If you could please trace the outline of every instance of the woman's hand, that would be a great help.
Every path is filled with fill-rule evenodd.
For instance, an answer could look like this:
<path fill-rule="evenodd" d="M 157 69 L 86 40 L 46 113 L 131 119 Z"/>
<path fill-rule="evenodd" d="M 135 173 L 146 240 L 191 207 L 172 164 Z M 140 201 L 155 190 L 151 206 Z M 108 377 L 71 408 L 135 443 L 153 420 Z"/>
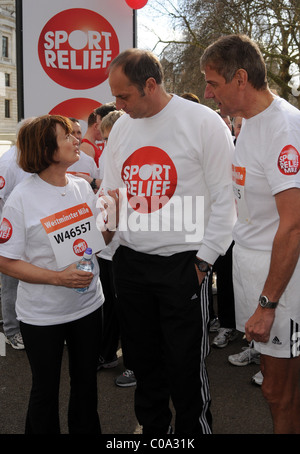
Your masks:
<path fill-rule="evenodd" d="M 59 285 L 64 286 L 70 288 L 82 288 L 87 287 L 91 284 L 94 274 L 91 272 L 84 271 L 77 269 L 76 264 L 72 264 L 64 270 L 59 272 Z"/>
<path fill-rule="evenodd" d="M 78 269 L 76 263 L 72 264 L 62 271 L 49 270 L 44 268 L 41 268 L 21 260 L 10 259 L 2 256 L 0 256 L 0 272 L 2 272 L 17 279 L 30 283 L 37 284 L 42 284 L 59 286 L 63 286 L 71 288 L 83 288 L 89 286 L 94 276 L 92 272 L 83 271 Z"/>

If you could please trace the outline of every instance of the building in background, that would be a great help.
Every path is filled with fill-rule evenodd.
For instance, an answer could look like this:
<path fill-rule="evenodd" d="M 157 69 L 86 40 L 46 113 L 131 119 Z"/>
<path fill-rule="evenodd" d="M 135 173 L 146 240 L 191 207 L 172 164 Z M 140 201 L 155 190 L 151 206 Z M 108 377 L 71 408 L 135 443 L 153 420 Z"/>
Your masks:
<path fill-rule="evenodd" d="M 15 0 L 6 1 L 0 0 L 0 155 L 4 152 L 9 149 L 11 145 L 15 143 L 16 137 L 15 132 L 18 121 L 17 102 L 17 87 L 16 64 L 16 32 L 15 9 Z"/>

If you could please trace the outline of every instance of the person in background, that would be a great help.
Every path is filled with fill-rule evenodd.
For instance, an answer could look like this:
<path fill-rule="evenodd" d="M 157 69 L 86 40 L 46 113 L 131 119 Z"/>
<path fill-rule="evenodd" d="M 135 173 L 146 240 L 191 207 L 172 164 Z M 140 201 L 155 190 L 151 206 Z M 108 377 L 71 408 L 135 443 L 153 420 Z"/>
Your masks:
<path fill-rule="evenodd" d="M 0 270 L 19 280 L 16 304 L 16 310 L 25 347 L 32 373 L 32 387 L 28 406 L 25 434 L 59 434 L 59 389 L 61 364 L 65 341 L 68 349 L 70 381 L 70 396 L 68 414 L 69 434 L 101 434 L 97 403 L 97 364 L 101 331 L 101 306 L 104 300 L 97 261 L 93 255 L 94 272 L 78 271 L 76 264 L 84 250 L 84 244 L 88 244 L 95 252 L 103 248 L 104 242 L 96 227 L 96 198 L 89 184 L 83 179 L 67 174 L 68 167 L 79 159 L 79 142 L 72 134 L 72 125 L 66 117 L 53 115 L 46 115 L 35 119 L 20 129 L 17 142 L 19 166 L 25 171 L 33 174 L 16 186 L 5 203 L 0 231 Z M 74 231 L 81 238 L 75 249 L 74 240 L 68 242 L 68 238 L 74 238 Z M 74 290 L 89 287 L 83 294 Z"/>
<path fill-rule="evenodd" d="M 242 117 L 238 116 L 234 117 L 233 118 L 233 123 L 232 121 L 233 127 L 233 131 L 235 139 L 234 143 L 236 144 L 236 141 L 240 133 L 242 126 Z"/>
<path fill-rule="evenodd" d="M 218 113 L 228 127 L 232 135 L 233 132 L 233 128 L 231 119 L 229 115 L 223 115 L 219 109 L 216 112 Z"/>
<path fill-rule="evenodd" d="M 112 261 L 115 252 L 119 245 L 119 234 L 117 231 L 112 240 L 105 249 L 98 254 L 98 259 L 99 263 L 101 280 L 105 297 L 105 301 L 102 314 L 103 318 L 103 336 L 101 344 L 100 355 L 98 370 L 105 368 L 114 367 L 118 364 L 117 351 L 120 335 L 120 330 L 117 312 L 116 311 L 116 293 L 114 281 Z M 108 113 L 103 119 L 101 125 L 101 133 L 104 140 L 107 141 L 114 124 L 125 112 L 116 110 Z M 115 382 L 117 386 L 122 387 L 136 386 L 136 380 L 133 371 L 126 369 L 123 373 L 116 378 Z M 103 154 L 104 158 L 103 163 L 103 171 L 105 164 L 105 156 L 107 149 L 106 147 Z"/>
<path fill-rule="evenodd" d="M 3 323 L 3 330 L 6 337 L 5 339 L 7 344 L 11 345 L 13 349 L 24 350 L 24 344 L 20 330 L 20 325 L 17 318 L 15 306 L 16 302 L 18 284 L 19 280 L 2 272 L 1 275 L 1 304 Z M 17 163 L 17 147 L 14 145 L 0 157 L 0 220 L 2 217 L 2 213 L 5 202 L 14 188 L 25 178 L 27 178 L 30 174 L 22 170 Z M 30 117 L 21 121 L 18 125 L 16 133 L 18 134 L 18 130 L 24 125 L 30 122 L 34 118 Z"/>
<path fill-rule="evenodd" d="M 251 364 L 260 364 L 260 352 L 254 348 L 254 342 L 252 341 L 246 346 L 248 347 L 243 347 L 241 352 L 236 354 L 230 355 L 228 358 L 228 360 L 232 365 L 241 367 Z M 234 142 L 236 145 L 236 141 L 241 131 L 242 125 L 242 117 L 238 116 L 233 117 L 233 124 L 235 140 Z M 263 381 L 263 376 L 261 370 L 260 370 L 251 377 L 251 382 L 255 385 L 261 386 Z"/>
<path fill-rule="evenodd" d="M 272 415 L 275 434 L 300 433 L 300 360 L 299 334 L 300 312 L 300 259 L 300 111 L 285 100 L 272 93 L 268 85 L 266 65 L 258 45 L 246 35 L 227 35 L 218 39 L 205 50 L 201 58 L 201 69 L 205 75 L 206 84 L 205 98 L 214 100 L 224 115 L 243 117 L 242 131 L 237 140 L 233 162 L 233 185 L 236 201 L 238 217 L 233 233 L 234 244 L 233 259 L 233 275 L 236 309 L 237 329 L 245 333 L 248 342 L 254 341 L 255 349 L 260 352 L 260 363 L 263 376 L 262 391 L 269 405 Z"/>
<path fill-rule="evenodd" d="M 116 107 L 115 102 L 111 102 L 103 104 L 95 110 L 97 117 L 97 121 L 101 132 L 101 124 L 104 117 L 111 112 L 116 111 Z M 101 181 L 103 177 L 104 159 L 104 153 L 102 153 L 99 159 L 98 163 L 100 179 Z M 102 137 L 102 133 L 101 133 L 102 141 L 104 149 L 103 150 L 104 152 L 106 142 L 105 138 Z"/>
<path fill-rule="evenodd" d="M 69 117 L 69 119 L 72 123 L 73 128 L 72 135 L 77 138 L 77 139 L 79 142 L 79 146 L 81 145 L 82 139 L 82 130 L 81 125 L 78 119 L 77 119 L 73 117 Z"/>
<path fill-rule="evenodd" d="M 89 123 L 92 123 L 88 129 L 83 140 L 83 144 L 79 147 L 86 153 L 93 157 L 97 166 L 98 172 L 98 176 L 88 175 L 83 173 L 78 170 L 77 176 L 84 178 L 90 183 L 95 193 L 96 193 L 100 187 L 103 176 L 104 157 L 105 141 L 102 137 L 101 130 L 101 124 L 102 120 L 107 114 L 116 110 L 115 103 L 111 102 L 109 103 L 103 104 L 99 107 L 90 115 L 89 119 Z M 77 169 L 79 168 L 79 162 L 72 166 Z M 91 145 L 95 144 L 94 153 L 91 146 Z M 89 141 L 88 136 L 90 139 Z"/>
<path fill-rule="evenodd" d="M 238 337 L 238 331 L 236 330 L 235 315 L 235 309 L 233 285 L 232 274 L 232 257 L 233 241 L 225 255 L 218 257 L 213 267 L 213 271 L 216 275 L 217 287 L 217 299 L 218 317 L 215 316 L 214 307 L 211 308 L 211 313 L 210 332 L 218 331 L 218 333 L 212 342 L 213 347 L 224 348 Z M 233 132 L 230 116 L 221 114 L 220 110 L 215 111 L 218 113 L 228 127 L 232 135 Z M 213 298 L 212 292 L 210 302 L 213 307 Z"/>
<path fill-rule="evenodd" d="M 72 133 L 79 141 L 79 160 L 74 163 L 68 168 L 67 172 L 83 178 L 87 180 L 96 194 L 100 186 L 101 182 L 99 178 L 99 170 L 97 167 L 93 158 L 80 150 L 81 146 L 81 139 L 82 135 L 80 122 L 74 118 L 69 118 L 72 123 L 73 129 Z"/>
<path fill-rule="evenodd" d="M 198 96 L 193 93 L 189 92 L 186 92 L 181 95 L 182 99 L 183 98 L 200 104 L 200 100 Z"/>
<path fill-rule="evenodd" d="M 104 147 L 104 143 L 102 139 L 100 128 L 99 118 L 94 109 L 94 111 L 89 114 L 88 120 L 87 129 L 81 142 L 80 149 L 82 151 L 94 159 L 95 163 L 98 169 L 99 163 L 99 159 L 103 151 Z"/>

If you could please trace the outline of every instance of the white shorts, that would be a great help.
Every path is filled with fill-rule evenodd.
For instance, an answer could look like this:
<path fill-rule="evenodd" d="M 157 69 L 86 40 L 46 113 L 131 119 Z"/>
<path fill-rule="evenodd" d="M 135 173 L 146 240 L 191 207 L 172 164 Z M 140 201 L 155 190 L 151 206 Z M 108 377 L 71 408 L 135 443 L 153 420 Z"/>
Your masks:
<path fill-rule="evenodd" d="M 240 331 L 245 332 L 245 324 L 255 311 L 257 307 L 259 298 L 263 288 L 269 271 L 270 259 L 271 253 L 267 251 L 259 251 L 251 250 L 235 244 L 233 251 L 233 278 L 235 301 L 236 328 Z M 269 341 L 267 343 L 255 342 L 254 348 L 261 353 L 269 356 L 281 358 L 292 358 L 300 355 L 300 259 L 289 283 L 285 291 L 279 301 L 276 311 L 275 319 L 271 329 Z"/>

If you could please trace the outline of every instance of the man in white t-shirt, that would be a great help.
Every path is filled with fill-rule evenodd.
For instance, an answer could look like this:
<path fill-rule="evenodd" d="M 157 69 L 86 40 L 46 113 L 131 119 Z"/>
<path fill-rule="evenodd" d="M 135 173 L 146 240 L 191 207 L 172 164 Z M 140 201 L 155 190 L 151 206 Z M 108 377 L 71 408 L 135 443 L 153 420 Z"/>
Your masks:
<path fill-rule="evenodd" d="M 236 199 L 238 218 L 233 234 L 235 243 L 234 254 L 234 280 L 237 328 L 245 332 L 248 341 L 255 340 L 255 349 L 261 352 L 261 367 L 264 378 L 262 389 L 271 409 L 275 433 L 300 433 L 300 395 L 299 382 L 300 362 L 299 331 L 300 317 L 300 257 L 300 112 L 286 101 L 272 94 L 267 83 L 265 62 L 257 45 L 246 36 L 232 35 L 221 38 L 207 48 L 201 59 L 201 68 L 205 74 L 206 84 L 205 96 L 215 101 L 223 114 L 243 117 L 243 125 L 236 146 L 233 163 L 233 187 Z"/>
<path fill-rule="evenodd" d="M 231 234 L 234 221 L 234 206 L 231 182 L 231 165 L 233 142 L 227 126 L 213 110 L 168 93 L 164 90 L 162 69 L 158 59 L 150 52 L 132 48 L 120 54 L 110 65 L 109 82 L 118 109 L 125 112 L 115 124 L 109 136 L 102 189 L 104 193 L 119 188 L 121 203 L 119 230 L 120 246 L 114 255 L 113 262 L 123 351 L 126 367 L 134 371 L 137 381 L 135 397 L 135 411 L 144 434 L 155 435 L 169 433 L 171 417 L 169 402 L 171 396 L 176 411 L 175 432 L 179 434 L 194 434 L 211 433 L 210 397 L 205 362 L 209 349 L 208 332 L 208 279 L 211 267 L 219 255 L 225 254 L 232 240 Z"/>

